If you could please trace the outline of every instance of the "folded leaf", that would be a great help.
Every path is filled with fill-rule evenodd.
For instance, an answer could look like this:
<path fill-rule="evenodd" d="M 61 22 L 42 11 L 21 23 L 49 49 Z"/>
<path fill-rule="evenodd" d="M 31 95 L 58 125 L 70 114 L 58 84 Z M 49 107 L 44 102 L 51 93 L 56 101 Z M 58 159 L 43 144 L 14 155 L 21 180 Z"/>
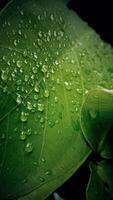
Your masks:
<path fill-rule="evenodd" d="M 113 161 L 101 161 L 101 162 L 97 164 L 99 165 L 95 165 L 91 163 L 90 168 L 91 173 L 87 189 L 86 193 L 87 199 L 88 200 L 106 200 L 112 200 L 113 198 L 113 175 L 112 171 L 113 167 Z"/>
<path fill-rule="evenodd" d="M 81 112 L 81 124 L 84 136 L 93 149 L 101 156 L 107 158 L 112 158 L 113 156 L 113 90 L 100 89 L 96 89 L 89 92 L 83 104 Z"/>

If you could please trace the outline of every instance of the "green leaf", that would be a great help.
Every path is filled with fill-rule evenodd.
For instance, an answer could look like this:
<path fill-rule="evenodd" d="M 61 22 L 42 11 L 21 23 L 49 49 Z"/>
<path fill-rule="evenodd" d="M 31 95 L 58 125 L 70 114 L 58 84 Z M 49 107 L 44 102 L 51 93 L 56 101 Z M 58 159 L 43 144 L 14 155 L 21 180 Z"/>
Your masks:
<path fill-rule="evenodd" d="M 65 199 L 61 198 L 55 191 L 54 196 L 54 200 L 63 200 Z"/>
<path fill-rule="evenodd" d="M 15 199 L 24 200 L 43 200 L 51 193 L 68 179 L 80 166 L 87 158 L 92 151 L 85 141 L 82 132 L 80 125 L 80 112 L 82 103 L 87 93 L 92 87 L 96 87 L 102 85 L 107 88 L 111 87 L 113 55 L 112 48 L 108 45 L 104 44 L 92 29 L 88 27 L 86 23 L 82 22 L 77 15 L 70 11 L 63 2 L 58 1 L 16 0 L 10 3 L 0 14 L 0 106 L 0 199 L 5 200 Z"/>
<path fill-rule="evenodd" d="M 85 100 L 84 101 L 81 112 L 81 124 L 84 136 L 94 151 L 95 151 L 101 156 L 107 158 L 109 158 L 113 157 L 113 90 L 100 89 L 96 89 L 89 92 Z"/>
<path fill-rule="evenodd" d="M 103 200 L 112 200 L 113 198 L 113 166 L 113 160 L 109 161 L 101 161 L 98 165 L 90 164 L 90 169 L 91 173 L 89 181 L 87 188 L 86 194 L 87 198 L 87 200 Z"/>

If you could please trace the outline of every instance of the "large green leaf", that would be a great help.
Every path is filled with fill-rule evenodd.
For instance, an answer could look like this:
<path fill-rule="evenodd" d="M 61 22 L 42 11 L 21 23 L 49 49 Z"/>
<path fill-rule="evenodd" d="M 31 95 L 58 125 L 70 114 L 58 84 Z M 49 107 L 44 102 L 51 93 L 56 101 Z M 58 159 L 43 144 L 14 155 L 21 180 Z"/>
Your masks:
<path fill-rule="evenodd" d="M 112 158 L 113 156 L 113 90 L 100 89 L 96 89 L 89 92 L 85 100 L 84 101 L 81 112 L 81 124 L 84 135 L 86 139 L 93 149 L 101 156 L 107 158 Z"/>
<path fill-rule="evenodd" d="M 112 200 L 113 198 L 113 160 L 109 161 L 101 161 L 98 165 L 90 164 L 90 169 L 91 173 L 87 189 L 86 193 L 87 197 L 88 200 Z"/>
<path fill-rule="evenodd" d="M 28 200 L 26 199 L 36 200 L 40 200 L 44 199 L 73 174 L 86 159 L 91 152 L 91 150 L 84 139 L 79 122 L 81 106 L 85 96 L 90 89 L 97 87 L 101 85 L 107 88 L 112 88 L 111 79 L 113 79 L 113 53 L 111 47 L 103 43 L 96 33 L 90 28 L 75 14 L 68 9 L 62 0 L 56 1 L 28 0 L 14 0 L 0 13 L 0 107 L 0 199 L 4 200 L 11 199 Z"/>

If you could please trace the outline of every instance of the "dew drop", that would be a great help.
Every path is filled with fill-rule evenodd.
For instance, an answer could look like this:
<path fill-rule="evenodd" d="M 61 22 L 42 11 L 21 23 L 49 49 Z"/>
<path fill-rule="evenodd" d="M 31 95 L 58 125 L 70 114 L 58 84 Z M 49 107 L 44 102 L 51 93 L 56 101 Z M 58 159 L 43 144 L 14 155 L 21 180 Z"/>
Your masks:
<path fill-rule="evenodd" d="M 16 102 L 19 104 L 23 103 L 22 102 L 22 97 L 19 95 L 17 95 Z"/>
<path fill-rule="evenodd" d="M 26 132 L 25 131 L 21 131 L 20 136 L 20 140 L 24 140 L 22 141 L 26 140 Z"/>
<path fill-rule="evenodd" d="M 18 30 L 18 34 L 21 35 L 22 35 L 22 34 L 21 30 Z"/>
<path fill-rule="evenodd" d="M 27 50 L 25 49 L 23 53 L 23 57 L 27 57 Z"/>
<path fill-rule="evenodd" d="M 49 96 L 49 92 L 50 91 L 46 90 L 44 92 L 44 97 L 48 98 Z"/>
<path fill-rule="evenodd" d="M 44 109 L 44 104 L 39 103 L 38 106 L 38 111 L 42 112 Z"/>
<path fill-rule="evenodd" d="M 38 93 L 39 91 L 39 84 L 37 82 L 34 87 L 34 91 Z"/>
<path fill-rule="evenodd" d="M 42 157 L 41 160 L 44 164 L 46 162 L 45 158 Z"/>
<path fill-rule="evenodd" d="M 23 16 L 24 13 L 22 9 L 20 12 L 20 14 Z"/>
<path fill-rule="evenodd" d="M 3 86 L 3 91 L 4 93 L 8 92 L 8 87 L 6 85 L 4 88 Z"/>
<path fill-rule="evenodd" d="M 27 108 L 28 110 L 32 110 L 32 106 L 31 102 L 27 102 Z"/>
<path fill-rule="evenodd" d="M 37 72 L 37 68 L 35 67 L 33 67 L 32 70 L 35 75 Z"/>
<path fill-rule="evenodd" d="M 32 132 L 31 133 L 31 128 L 30 128 L 26 131 L 26 135 L 30 136 Z"/>
<path fill-rule="evenodd" d="M 72 89 L 72 86 L 70 82 L 65 81 L 64 84 L 66 89 L 69 91 Z"/>
<path fill-rule="evenodd" d="M 42 177 L 40 177 L 40 181 L 43 182 L 46 180 Z"/>
<path fill-rule="evenodd" d="M 17 60 L 16 64 L 19 69 L 22 65 L 22 62 L 18 60 Z"/>
<path fill-rule="evenodd" d="M 44 173 L 47 175 L 51 175 L 52 173 L 52 171 L 50 170 L 48 170 Z"/>
<path fill-rule="evenodd" d="M 4 81 L 8 79 L 8 75 L 6 70 L 2 70 L 1 77 L 2 80 Z"/>
<path fill-rule="evenodd" d="M 28 113 L 22 111 L 21 114 L 21 120 L 22 122 L 26 122 L 28 119 Z"/>
<path fill-rule="evenodd" d="M 24 79 L 26 83 L 29 79 L 29 76 L 27 75 L 25 75 L 25 79 Z"/>
<path fill-rule="evenodd" d="M 44 64 L 41 69 L 42 72 L 45 73 L 47 72 L 47 68 Z"/>
<path fill-rule="evenodd" d="M 58 97 L 56 95 L 54 98 L 55 103 L 59 102 L 58 101 Z"/>
<path fill-rule="evenodd" d="M 33 144 L 30 142 L 28 142 L 25 147 L 25 151 L 28 153 L 31 153 L 33 150 Z"/>
<path fill-rule="evenodd" d="M 54 21 L 54 15 L 52 13 L 50 16 L 51 21 Z"/>
<path fill-rule="evenodd" d="M 18 43 L 17 40 L 14 40 L 14 44 L 16 47 Z"/>
<path fill-rule="evenodd" d="M 34 100 L 38 100 L 39 96 L 37 94 L 35 95 L 34 96 Z"/>
<path fill-rule="evenodd" d="M 6 136 L 4 132 L 1 136 L 1 139 L 4 139 L 2 140 L 6 139 Z"/>
<path fill-rule="evenodd" d="M 44 118 L 42 116 L 40 119 L 40 123 L 44 123 Z"/>

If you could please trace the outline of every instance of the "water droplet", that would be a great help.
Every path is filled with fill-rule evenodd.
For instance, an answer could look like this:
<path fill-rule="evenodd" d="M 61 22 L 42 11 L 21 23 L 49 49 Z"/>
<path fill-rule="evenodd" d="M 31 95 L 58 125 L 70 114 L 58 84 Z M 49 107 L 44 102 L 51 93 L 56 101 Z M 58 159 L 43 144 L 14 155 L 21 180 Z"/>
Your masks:
<path fill-rule="evenodd" d="M 8 92 L 8 87 L 6 85 L 4 88 L 3 86 L 3 91 L 4 93 Z"/>
<path fill-rule="evenodd" d="M 37 72 L 37 68 L 35 67 L 33 67 L 32 70 L 35 75 Z"/>
<path fill-rule="evenodd" d="M 42 177 L 40 177 L 40 181 L 43 182 L 46 180 Z"/>
<path fill-rule="evenodd" d="M 21 131 L 20 136 L 21 141 L 22 140 L 26 140 L 26 132 L 25 131 Z"/>
<path fill-rule="evenodd" d="M 38 100 L 39 96 L 37 93 L 35 96 L 34 94 L 34 100 Z"/>
<path fill-rule="evenodd" d="M 21 114 L 21 120 L 22 122 L 26 122 L 28 119 L 28 113 L 22 111 Z"/>
<path fill-rule="evenodd" d="M 27 75 L 25 75 L 25 81 L 26 83 L 29 79 L 29 76 Z"/>
<path fill-rule="evenodd" d="M 1 136 L 1 139 L 6 139 L 6 136 L 4 132 Z"/>
<path fill-rule="evenodd" d="M 23 57 L 27 57 L 27 50 L 25 49 L 23 53 Z"/>
<path fill-rule="evenodd" d="M 21 79 L 19 80 L 17 80 L 16 83 L 18 86 L 21 85 L 22 81 Z"/>
<path fill-rule="evenodd" d="M 45 73 L 47 72 L 47 68 L 44 64 L 41 69 L 42 72 Z"/>
<path fill-rule="evenodd" d="M 55 121 L 50 121 L 49 124 L 49 125 L 52 129 L 55 125 Z"/>
<path fill-rule="evenodd" d="M 21 35 L 22 35 L 22 34 L 21 30 L 18 30 L 18 34 Z"/>
<path fill-rule="evenodd" d="M 44 173 L 47 175 L 51 175 L 52 173 L 52 171 L 50 170 L 48 170 Z"/>
<path fill-rule="evenodd" d="M 33 144 L 30 142 L 28 142 L 25 147 L 25 151 L 28 153 L 31 153 L 33 150 Z"/>
<path fill-rule="evenodd" d="M 1 77 L 1 78 L 3 81 L 7 80 L 8 76 L 8 74 L 6 70 L 2 70 Z"/>
<path fill-rule="evenodd" d="M 41 113 L 44 109 L 44 104 L 39 103 L 38 105 L 38 109 Z"/>
<path fill-rule="evenodd" d="M 16 63 L 18 68 L 20 68 L 22 66 L 22 62 L 18 60 Z"/>
<path fill-rule="evenodd" d="M 41 160 L 44 164 L 46 162 L 45 158 L 41 158 Z"/>
<path fill-rule="evenodd" d="M 30 128 L 26 131 L 26 135 L 30 136 L 32 132 L 31 133 L 31 128 Z"/>
<path fill-rule="evenodd" d="M 44 92 L 44 97 L 48 98 L 49 96 L 49 92 L 50 91 L 46 90 Z"/>
<path fill-rule="evenodd" d="M 57 78 L 56 83 L 59 84 L 60 84 L 60 80 L 61 79 Z"/>
<path fill-rule="evenodd" d="M 40 119 L 40 123 L 44 123 L 44 118 L 42 116 Z"/>
<path fill-rule="evenodd" d="M 50 16 L 51 21 L 54 21 L 54 15 L 52 13 Z"/>
<path fill-rule="evenodd" d="M 28 110 L 32 110 L 32 106 L 31 102 L 27 102 L 27 108 Z"/>
<path fill-rule="evenodd" d="M 22 9 L 20 12 L 20 14 L 23 16 L 24 13 Z"/>
<path fill-rule="evenodd" d="M 39 85 L 40 84 L 36 83 L 35 82 L 34 91 L 38 93 L 39 91 Z"/>
<path fill-rule="evenodd" d="M 97 114 L 96 110 L 92 109 L 88 111 L 90 112 L 89 113 L 92 119 L 95 119 L 97 115 Z"/>
<path fill-rule="evenodd" d="M 17 103 L 20 104 L 22 103 L 22 98 L 18 93 L 16 100 Z"/>
<path fill-rule="evenodd" d="M 72 86 L 70 82 L 65 81 L 64 84 L 66 89 L 70 91 L 72 88 Z"/>
<path fill-rule="evenodd" d="M 58 101 L 58 97 L 56 95 L 54 98 L 55 103 L 59 102 Z"/>
<path fill-rule="evenodd" d="M 38 19 L 40 22 L 41 17 L 42 16 L 38 15 Z"/>
<path fill-rule="evenodd" d="M 16 47 L 18 43 L 17 40 L 14 40 L 14 44 Z"/>

